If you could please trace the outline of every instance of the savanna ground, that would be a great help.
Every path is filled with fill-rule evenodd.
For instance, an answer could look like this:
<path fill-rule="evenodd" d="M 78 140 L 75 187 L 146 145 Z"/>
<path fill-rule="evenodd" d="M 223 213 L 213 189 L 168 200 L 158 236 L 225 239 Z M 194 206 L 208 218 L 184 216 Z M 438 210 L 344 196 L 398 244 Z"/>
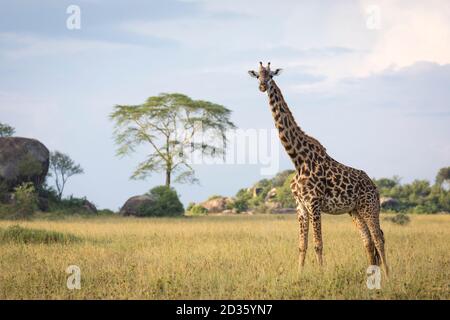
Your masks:
<path fill-rule="evenodd" d="M 450 215 L 412 215 L 410 224 L 401 226 L 382 220 L 387 243 L 388 260 L 392 275 L 387 282 L 383 277 L 381 290 L 369 290 L 366 286 L 366 258 L 359 235 L 349 216 L 323 216 L 325 266 L 321 270 L 315 263 L 311 234 L 306 266 L 300 278 L 297 273 L 297 223 L 294 215 L 256 215 L 252 216 L 216 216 L 166 219 L 162 218 L 125 218 L 121 217 L 73 218 L 56 220 L 0 221 L 2 231 L 18 223 L 21 227 L 56 231 L 77 237 L 56 237 L 48 242 L 38 240 L 29 244 L 13 238 L 3 237 L 0 243 L 0 299 L 259 299 L 450 299 Z M 81 290 L 68 290 L 65 283 L 69 275 L 64 272 L 70 264 L 81 267 Z"/>

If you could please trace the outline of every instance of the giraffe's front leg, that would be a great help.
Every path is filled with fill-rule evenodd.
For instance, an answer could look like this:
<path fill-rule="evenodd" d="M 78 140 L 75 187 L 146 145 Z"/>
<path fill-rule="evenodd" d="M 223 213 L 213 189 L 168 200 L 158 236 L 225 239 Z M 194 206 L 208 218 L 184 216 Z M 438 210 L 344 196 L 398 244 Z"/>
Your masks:
<path fill-rule="evenodd" d="M 306 251 L 307 253 L 308 240 L 309 218 L 308 213 L 306 209 L 302 204 L 298 202 L 297 209 L 298 218 L 299 224 L 299 265 L 299 271 L 300 273 L 305 263 Z"/>

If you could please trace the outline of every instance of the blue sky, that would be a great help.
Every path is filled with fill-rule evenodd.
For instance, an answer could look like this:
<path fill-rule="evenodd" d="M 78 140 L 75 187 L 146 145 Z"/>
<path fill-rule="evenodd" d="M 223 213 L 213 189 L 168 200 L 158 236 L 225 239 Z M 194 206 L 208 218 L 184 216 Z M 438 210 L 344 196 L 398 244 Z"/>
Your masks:
<path fill-rule="evenodd" d="M 450 89 L 450 3 L 446 1 L 320 1 L 113 1 L 12 1 L 2 3 L 0 16 L 0 121 L 15 126 L 18 136 L 37 138 L 51 149 L 66 152 L 84 167 L 85 174 L 71 178 L 65 195 L 86 196 L 101 208 L 117 209 L 130 196 L 142 193 L 163 182 L 163 175 L 157 174 L 145 181 L 128 180 L 132 171 L 145 154 L 141 152 L 126 158 L 116 158 L 112 135 L 112 124 L 107 118 L 115 104 L 136 104 L 161 92 L 181 92 L 197 99 L 204 99 L 225 105 L 233 110 L 232 119 L 239 128 L 270 129 L 274 127 L 265 95 L 259 92 L 255 81 L 245 71 L 257 68 L 259 61 L 271 61 L 273 66 L 285 69 L 277 81 L 300 126 L 321 141 L 331 156 L 344 163 L 364 170 L 372 177 L 400 175 L 406 183 L 415 178 L 433 180 L 438 168 L 450 165 Z M 230 195 L 261 178 L 261 165 L 197 165 L 196 169 L 201 185 L 175 185 L 184 203 L 202 200 L 212 194 Z M 73 4 L 81 8 L 81 30 L 67 30 L 67 7 Z M 284 152 L 280 150 L 280 170 L 293 167 Z"/>

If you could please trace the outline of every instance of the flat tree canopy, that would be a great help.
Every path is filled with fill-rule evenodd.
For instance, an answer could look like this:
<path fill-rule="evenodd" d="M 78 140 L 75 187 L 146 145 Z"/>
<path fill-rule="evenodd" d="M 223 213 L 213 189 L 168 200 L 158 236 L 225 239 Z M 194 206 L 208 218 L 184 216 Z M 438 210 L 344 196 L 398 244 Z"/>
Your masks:
<path fill-rule="evenodd" d="M 154 172 L 165 172 L 165 186 L 170 186 L 172 182 L 185 183 L 196 182 L 195 173 L 188 160 L 190 153 L 197 151 L 212 157 L 224 156 L 226 148 L 226 130 L 236 127 L 230 120 L 231 111 L 224 106 L 203 100 L 194 100 L 184 94 L 176 93 L 163 93 L 157 96 L 149 97 L 144 104 L 136 105 L 116 105 L 109 118 L 115 123 L 114 135 L 116 144 L 118 145 L 117 154 L 121 156 L 133 153 L 137 147 L 146 145 L 150 148 L 146 159 L 139 164 L 131 176 L 132 179 L 144 179 Z M 194 135 L 202 132 L 208 135 L 208 141 L 195 142 Z"/>

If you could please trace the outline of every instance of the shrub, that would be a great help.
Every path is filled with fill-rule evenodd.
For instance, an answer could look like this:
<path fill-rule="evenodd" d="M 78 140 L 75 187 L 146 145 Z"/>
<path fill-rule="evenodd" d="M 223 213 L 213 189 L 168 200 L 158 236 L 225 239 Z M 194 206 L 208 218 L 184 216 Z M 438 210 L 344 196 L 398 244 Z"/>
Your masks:
<path fill-rule="evenodd" d="M 59 232 L 36 229 L 24 228 L 18 225 L 13 225 L 4 230 L 0 228 L 0 243 L 12 242 L 21 243 L 42 243 L 46 244 L 57 243 L 63 243 L 76 242 L 81 240 L 81 239 L 71 234 L 67 234 Z"/>
<path fill-rule="evenodd" d="M 191 211 L 192 208 L 196 205 L 195 202 L 190 202 L 187 207 L 186 210 L 187 211 Z"/>
<path fill-rule="evenodd" d="M 229 206 L 233 207 L 230 209 L 234 209 L 239 213 L 245 211 L 249 208 L 249 203 L 252 198 L 252 194 L 245 189 L 240 189 L 236 195 L 234 202 Z"/>
<path fill-rule="evenodd" d="M 102 209 L 97 211 L 97 215 L 107 216 L 108 215 L 114 215 L 115 213 L 115 212 L 109 209 Z"/>
<path fill-rule="evenodd" d="M 30 182 L 28 182 L 20 185 L 14 189 L 15 207 L 16 217 L 21 218 L 27 218 L 31 216 L 37 208 L 38 200 L 37 195 L 35 191 L 34 184 Z"/>
<path fill-rule="evenodd" d="M 386 220 L 399 225 L 405 225 L 409 223 L 410 221 L 410 217 L 403 213 L 399 213 L 392 217 L 388 217 L 384 219 Z"/>
<path fill-rule="evenodd" d="M 208 209 L 200 205 L 193 205 L 188 212 L 192 215 L 206 215 L 208 213 Z"/>
<path fill-rule="evenodd" d="M 87 211 L 86 206 L 85 208 L 86 198 L 78 198 L 71 196 L 69 198 L 58 200 L 57 198 L 56 200 L 52 199 L 49 205 L 50 207 L 50 211 L 53 212 L 62 212 L 65 214 L 69 214 L 69 215 L 82 213 L 86 213 Z"/>
<path fill-rule="evenodd" d="M 296 203 L 291 190 L 290 186 L 293 176 L 294 178 L 295 173 L 291 173 L 286 179 L 284 183 L 281 187 L 277 188 L 276 201 L 280 203 L 281 203 L 282 207 L 287 208 L 294 208 L 296 207 Z"/>
<path fill-rule="evenodd" d="M 246 211 L 249 207 L 248 205 L 248 201 L 244 199 L 236 199 L 234 202 L 234 209 L 239 213 Z"/>
<path fill-rule="evenodd" d="M 178 195 L 175 190 L 169 187 L 165 186 L 158 186 L 150 190 L 149 195 L 155 200 L 150 204 L 142 206 L 139 210 L 139 216 L 179 216 L 184 214 L 184 208 L 182 204 L 179 199 Z"/>
<path fill-rule="evenodd" d="M 37 192 L 39 197 L 46 199 L 50 203 L 57 203 L 60 201 L 58 197 L 57 191 L 54 188 L 54 187 L 48 185 L 46 181 L 42 184 L 42 185 L 38 187 Z"/>

